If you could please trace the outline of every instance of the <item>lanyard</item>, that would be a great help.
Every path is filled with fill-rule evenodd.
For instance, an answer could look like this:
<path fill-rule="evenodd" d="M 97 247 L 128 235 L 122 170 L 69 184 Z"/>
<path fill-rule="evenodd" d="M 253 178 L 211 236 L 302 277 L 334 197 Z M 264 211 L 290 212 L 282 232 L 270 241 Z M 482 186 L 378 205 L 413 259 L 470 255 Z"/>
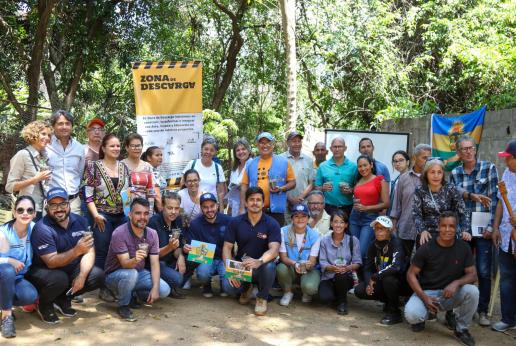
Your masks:
<path fill-rule="evenodd" d="M 301 260 L 301 255 L 304 250 L 304 248 L 306 241 L 307 236 L 307 232 L 306 230 L 302 241 L 301 246 L 298 251 L 298 260 Z M 297 239 L 296 241 L 296 246 L 297 244 Z"/>

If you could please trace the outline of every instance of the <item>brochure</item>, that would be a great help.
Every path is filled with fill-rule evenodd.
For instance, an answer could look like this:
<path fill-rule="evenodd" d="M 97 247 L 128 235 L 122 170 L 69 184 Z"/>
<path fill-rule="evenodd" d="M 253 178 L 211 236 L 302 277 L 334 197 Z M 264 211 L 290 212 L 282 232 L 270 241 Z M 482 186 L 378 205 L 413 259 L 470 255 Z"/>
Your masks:
<path fill-rule="evenodd" d="M 187 260 L 198 263 L 205 264 L 212 264 L 216 247 L 216 245 L 214 244 L 202 242 L 196 240 L 192 240 L 191 244 L 191 250 L 188 255 Z"/>

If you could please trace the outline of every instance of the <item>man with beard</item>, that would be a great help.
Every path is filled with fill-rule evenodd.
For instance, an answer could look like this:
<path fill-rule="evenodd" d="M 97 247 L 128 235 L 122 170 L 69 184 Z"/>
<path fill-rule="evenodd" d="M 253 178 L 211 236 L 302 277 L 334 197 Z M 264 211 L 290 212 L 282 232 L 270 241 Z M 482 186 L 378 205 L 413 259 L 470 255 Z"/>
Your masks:
<path fill-rule="evenodd" d="M 203 296 L 207 298 L 213 297 L 212 287 L 211 282 L 212 276 L 219 275 L 221 292 L 222 296 L 226 295 L 228 285 L 224 283 L 225 271 L 224 263 L 222 260 L 222 250 L 224 243 L 224 236 L 230 221 L 231 217 L 222 213 L 218 212 L 218 206 L 217 199 L 213 193 L 203 193 L 200 198 L 200 205 L 202 214 L 191 222 L 185 236 L 186 244 L 182 247 L 185 254 L 191 252 L 191 242 L 195 240 L 208 243 L 215 244 L 216 246 L 213 262 L 210 264 L 201 264 L 190 261 L 187 262 L 187 273 L 185 277 L 190 277 L 195 269 L 197 278 L 203 286 Z"/>
<path fill-rule="evenodd" d="M 147 226 L 149 220 L 150 208 L 149 202 L 145 199 L 137 197 L 131 203 L 128 222 L 115 229 L 112 236 L 105 265 L 106 281 L 106 286 L 118 296 L 118 313 L 121 318 L 130 322 L 137 321 L 130 308 L 139 308 L 138 298 L 148 304 L 152 304 L 156 299 L 167 297 L 170 293 L 170 287 L 160 276 L 159 249 L 159 242 L 157 232 Z M 145 268 L 145 263 L 148 256 L 150 265 L 150 271 Z"/>
<path fill-rule="evenodd" d="M 70 204 L 67 191 L 58 187 L 49 190 L 46 197 L 47 203 L 46 210 L 48 214 L 35 225 L 31 238 L 31 242 L 34 253 L 34 262 L 27 274 L 27 279 L 36 286 L 40 295 L 39 300 L 38 312 L 45 323 L 54 324 L 61 322 L 55 313 L 54 308 L 67 317 L 74 317 L 77 313 L 71 306 L 72 297 L 103 287 L 104 275 L 100 268 L 94 267 L 95 253 L 93 245 L 94 241 L 86 219 L 79 215 L 70 213 Z"/>
<path fill-rule="evenodd" d="M 314 190 L 308 195 L 307 199 L 310 216 L 309 223 L 310 227 L 317 230 L 321 236 L 329 232 L 330 224 L 330 215 L 324 210 L 325 204 L 325 200 L 323 192 L 319 190 Z"/>

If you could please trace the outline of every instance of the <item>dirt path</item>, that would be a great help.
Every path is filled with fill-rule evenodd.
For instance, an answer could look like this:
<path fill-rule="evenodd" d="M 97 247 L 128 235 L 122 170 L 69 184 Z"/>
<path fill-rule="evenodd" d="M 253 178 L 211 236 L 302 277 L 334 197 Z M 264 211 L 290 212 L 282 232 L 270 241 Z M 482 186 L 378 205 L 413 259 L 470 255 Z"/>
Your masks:
<path fill-rule="evenodd" d="M 390 327 L 382 326 L 378 322 L 381 317 L 381 306 L 374 302 L 359 301 L 350 295 L 348 316 L 338 316 L 335 311 L 315 303 L 309 306 L 302 304 L 297 298 L 287 309 L 278 305 L 277 300 L 269 304 L 268 317 L 254 317 L 252 306 L 240 306 L 235 299 L 217 297 L 207 299 L 202 297 L 199 288 L 192 288 L 185 300 L 173 300 L 168 298 L 157 303 L 152 308 L 146 307 L 134 311 L 138 319 L 135 323 L 123 322 L 118 319 L 115 305 L 99 301 L 94 294 L 85 295 L 85 303 L 73 305 L 79 312 L 76 318 L 62 319 L 62 323 L 56 326 L 48 326 L 41 321 L 36 313 L 25 313 L 18 310 L 16 323 L 18 336 L 14 339 L 0 339 L 0 345 L 121 345 L 325 345 L 369 345 L 380 342 L 382 346 L 393 345 L 458 345 L 450 331 L 439 322 L 429 322 L 425 331 L 416 334 L 410 331 L 409 326 L 405 323 Z M 478 345 L 516 345 L 516 338 L 475 325 L 471 331 Z"/>

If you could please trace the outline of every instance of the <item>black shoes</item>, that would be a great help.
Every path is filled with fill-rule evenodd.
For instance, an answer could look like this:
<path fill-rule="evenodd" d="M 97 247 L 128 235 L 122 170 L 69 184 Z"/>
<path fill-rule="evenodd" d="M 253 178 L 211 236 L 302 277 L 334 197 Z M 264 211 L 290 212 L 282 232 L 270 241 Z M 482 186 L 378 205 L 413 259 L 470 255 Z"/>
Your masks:
<path fill-rule="evenodd" d="M 130 322 L 134 322 L 137 320 L 134 316 L 129 306 L 120 306 L 117 311 L 120 317 L 124 320 Z"/>
<path fill-rule="evenodd" d="M 411 327 L 412 331 L 415 332 L 420 332 L 424 330 L 425 328 L 425 322 L 421 322 L 421 323 L 412 324 Z"/>
<path fill-rule="evenodd" d="M 60 312 L 63 316 L 68 317 L 73 317 L 77 315 L 77 314 L 76 310 L 71 307 L 71 300 L 69 299 L 57 299 L 53 304 L 55 309 Z"/>
<path fill-rule="evenodd" d="M 347 303 L 340 303 L 337 307 L 337 314 L 342 315 L 346 315 L 348 314 Z"/>
<path fill-rule="evenodd" d="M 392 325 L 397 324 L 402 322 L 402 317 L 400 313 L 387 313 L 380 322 L 381 324 L 386 325 Z"/>
<path fill-rule="evenodd" d="M 133 309 L 139 309 L 141 308 L 141 304 L 138 302 L 138 298 L 134 295 L 133 295 L 130 302 L 129 307 Z"/>
<path fill-rule="evenodd" d="M 37 311 L 41 318 L 43 322 L 50 324 L 56 324 L 61 322 L 55 312 L 53 305 L 47 307 L 40 305 L 39 304 Z"/>
<path fill-rule="evenodd" d="M 455 331 L 457 326 L 456 317 L 453 311 L 446 311 L 445 320 L 445 324 L 448 328 L 449 329 Z"/>
<path fill-rule="evenodd" d="M 460 332 L 455 330 L 454 333 L 455 337 L 464 345 L 469 346 L 473 346 L 475 345 L 475 341 L 467 329 L 464 329 L 461 331 Z"/>
<path fill-rule="evenodd" d="M 185 295 L 178 290 L 179 289 L 172 288 L 171 289 L 170 293 L 168 297 L 176 299 L 185 299 Z"/>

